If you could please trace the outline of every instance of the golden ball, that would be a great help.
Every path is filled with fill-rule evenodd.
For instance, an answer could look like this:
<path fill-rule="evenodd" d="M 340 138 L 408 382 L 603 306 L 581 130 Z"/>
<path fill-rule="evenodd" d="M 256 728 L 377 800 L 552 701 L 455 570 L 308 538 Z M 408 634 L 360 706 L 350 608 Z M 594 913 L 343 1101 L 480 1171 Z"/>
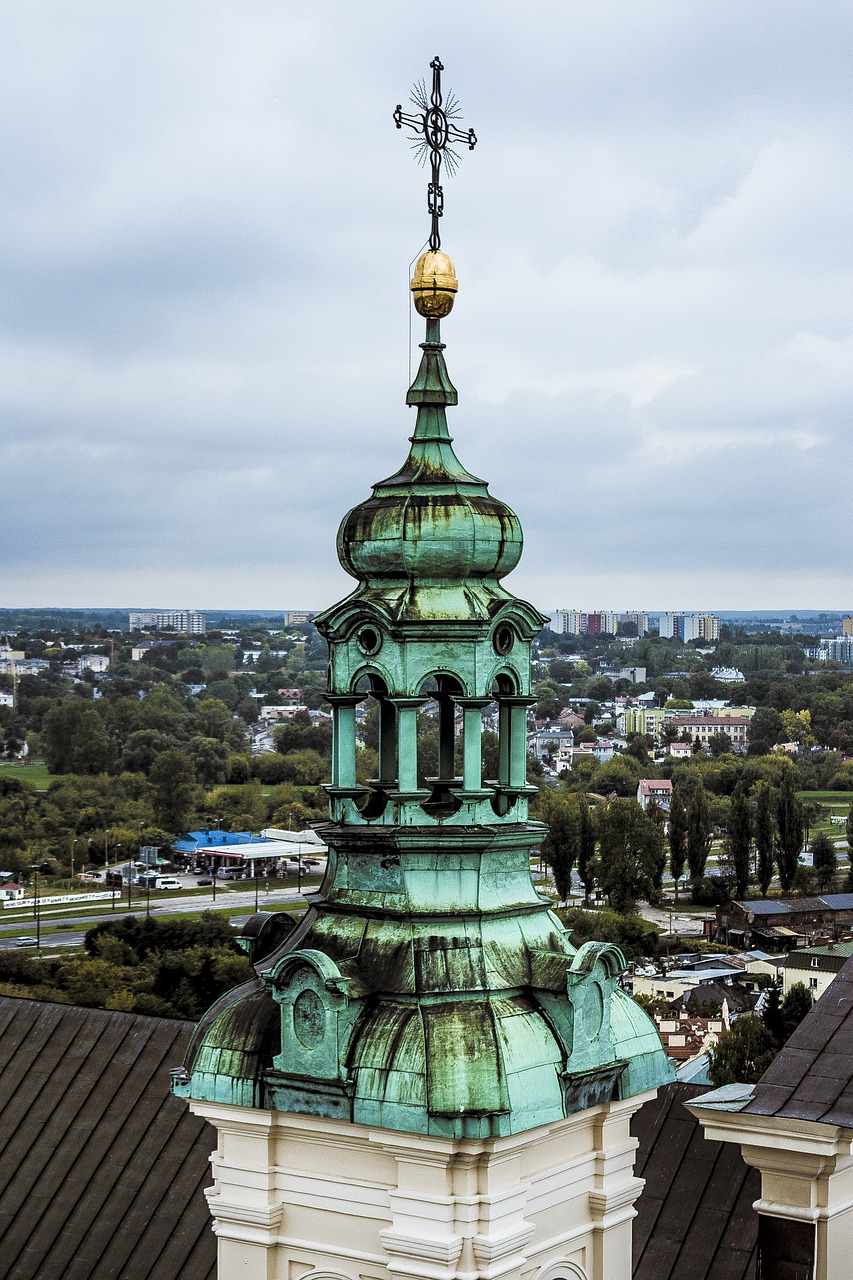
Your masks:
<path fill-rule="evenodd" d="M 458 283 L 453 262 L 448 255 L 440 251 L 428 250 L 417 260 L 411 282 L 415 308 L 420 315 L 429 319 L 442 318 L 451 312 L 458 287 Z"/>

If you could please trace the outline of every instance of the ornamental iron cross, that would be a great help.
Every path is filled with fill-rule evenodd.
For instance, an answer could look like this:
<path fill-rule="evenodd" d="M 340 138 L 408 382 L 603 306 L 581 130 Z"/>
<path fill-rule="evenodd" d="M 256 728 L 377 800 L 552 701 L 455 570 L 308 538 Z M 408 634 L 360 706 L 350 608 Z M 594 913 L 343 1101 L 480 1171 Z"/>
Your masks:
<path fill-rule="evenodd" d="M 470 151 L 474 149 L 477 139 L 473 129 L 465 131 L 451 122 L 459 117 L 458 102 L 450 90 L 445 105 L 442 98 L 441 73 L 445 68 L 437 55 L 430 64 L 433 75 L 431 94 L 427 93 L 426 82 L 422 80 L 415 85 L 410 100 L 419 110 L 417 114 L 404 113 L 400 104 L 396 106 L 393 116 L 397 128 L 401 129 L 404 125 L 416 136 L 412 146 L 422 164 L 429 158 L 431 169 L 431 179 L 428 185 L 428 211 L 431 216 L 430 248 L 435 251 L 440 247 L 439 220 L 443 215 L 443 191 L 440 181 L 442 160 L 450 176 L 456 172 L 460 158 L 449 144 L 453 142 L 466 143 Z"/>

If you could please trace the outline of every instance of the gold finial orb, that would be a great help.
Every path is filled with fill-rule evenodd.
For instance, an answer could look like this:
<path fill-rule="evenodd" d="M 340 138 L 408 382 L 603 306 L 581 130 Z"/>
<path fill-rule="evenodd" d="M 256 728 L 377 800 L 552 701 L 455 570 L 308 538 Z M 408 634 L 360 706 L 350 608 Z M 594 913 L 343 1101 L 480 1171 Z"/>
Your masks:
<path fill-rule="evenodd" d="M 411 284 L 415 308 L 422 317 L 429 319 L 437 319 L 445 317 L 452 309 L 458 286 L 454 263 L 448 255 L 439 250 L 428 250 L 417 259 Z"/>

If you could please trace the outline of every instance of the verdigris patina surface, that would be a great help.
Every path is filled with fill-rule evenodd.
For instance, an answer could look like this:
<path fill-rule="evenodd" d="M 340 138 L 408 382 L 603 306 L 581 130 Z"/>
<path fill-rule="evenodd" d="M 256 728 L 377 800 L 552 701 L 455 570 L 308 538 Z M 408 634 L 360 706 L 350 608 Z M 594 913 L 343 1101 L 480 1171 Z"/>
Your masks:
<path fill-rule="evenodd" d="M 673 1078 L 653 1022 L 617 985 L 626 962 L 616 946 L 591 942 L 577 950 L 530 878 L 530 855 L 545 829 L 527 818 L 526 721 L 530 695 L 530 643 L 546 619 L 501 584 L 522 555 L 519 518 L 458 461 L 448 431 L 445 410 L 458 402 L 445 365 L 439 325 L 453 305 L 457 287 L 454 265 L 444 252 L 427 251 L 418 262 L 411 288 L 427 327 L 420 366 L 406 399 L 418 412 L 406 463 L 344 517 L 337 540 L 340 563 L 359 582 L 352 594 L 316 619 L 330 646 L 328 697 L 334 717 L 330 820 L 320 831 L 331 850 L 325 880 L 302 921 L 258 967 L 257 980 L 224 996 L 200 1024 L 174 1090 L 195 1099 L 341 1118 L 392 1129 L 452 1137 L 504 1136 L 554 1121 L 598 1103 L 634 1095 Z M 369 696 L 378 704 L 379 776 L 366 784 L 356 781 L 356 707 Z M 418 711 L 431 702 L 438 706 L 438 775 L 424 778 L 418 766 Z M 499 710 L 498 777 L 482 777 L 482 711 L 495 702 Z"/>

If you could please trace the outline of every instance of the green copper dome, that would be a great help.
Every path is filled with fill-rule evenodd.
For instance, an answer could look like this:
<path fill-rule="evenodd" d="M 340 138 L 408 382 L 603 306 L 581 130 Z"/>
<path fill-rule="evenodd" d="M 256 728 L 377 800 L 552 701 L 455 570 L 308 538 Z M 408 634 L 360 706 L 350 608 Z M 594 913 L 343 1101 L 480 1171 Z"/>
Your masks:
<path fill-rule="evenodd" d="M 500 579 L 517 566 L 524 544 L 519 519 L 507 505 L 490 495 L 486 483 L 469 473 L 456 458 L 446 424 L 445 406 L 457 404 L 457 395 L 447 375 L 437 320 L 430 320 L 419 371 L 406 402 L 419 408 L 409 456 L 399 472 L 374 486 L 372 497 L 352 509 L 341 522 L 337 544 L 341 565 L 354 577 L 366 583 L 383 583 L 397 579 L 453 581 L 470 578 Z"/>
<path fill-rule="evenodd" d="M 428 281 L 422 285 L 428 317 L 421 365 L 406 400 L 418 410 L 407 463 L 345 517 L 337 540 L 341 563 L 359 582 L 352 594 L 315 619 L 330 645 L 327 699 L 333 714 L 329 823 L 318 829 L 330 849 L 326 875 L 302 921 L 257 968 L 259 980 L 226 996 L 202 1022 L 173 1088 L 182 1096 L 455 1138 L 505 1137 L 656 1086 L 674 1075 L 653 1023 L 619 986 L 625 958 L 612 944 L 590 942 L 577 949 L 531 878 L 531 856 L 546 830 L 528 818 L 527 713 L 532 702 L 529 646 L 546 619 L 500 583 L 522 555 L 522 532 L 516 515 L 458 462 L 447 429 L 444 410 L 458 400 L 446 370 L 436 311 L 447 303 Z M 377 728 L 376 777 L 362 781 L 359 717 L 370 696 Z M 426 769 L 422 747 L 425 717 L 435 725 L 437 749 Z M 496 731 L 497 747 L 484 769 L 483 713 Z"/>

